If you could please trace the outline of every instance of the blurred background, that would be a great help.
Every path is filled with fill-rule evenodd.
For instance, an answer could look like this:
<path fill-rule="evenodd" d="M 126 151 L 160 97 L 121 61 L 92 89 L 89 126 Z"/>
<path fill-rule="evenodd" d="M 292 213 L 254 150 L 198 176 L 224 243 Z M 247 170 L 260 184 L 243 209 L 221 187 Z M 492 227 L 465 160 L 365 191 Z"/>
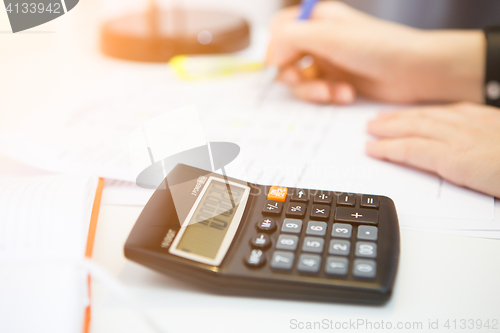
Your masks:
<path fill-rule="evenodd" d="M 146 12 L 150 6 L 150 0 L 81 0 L 75 9 L 55 20 L 22 32 L 12 34 L 6 11 L 0 10 L 0 68 L 3 78 L 0 83 L 0 96 L 12 111 L 2 116 L 5 121 L 13 114 L 47 106 L 53 101 L 53 97 L 37 87 L 41 86 L 48 87 L 62 95 L 66 95 L 75 90 L 75 86 L 84 86 L 84 82 L 93 83 L 97 77 L 119 65 L 132 68 L 138 64 L 130 62 L 118 62 L 114 59 L 104 56 L 100 50 L 100 29 L 104 23 L 129 13 Z M 482 28 L 489 25 L 500 24 L 500 0 L 342 0 L 349 5 L 381 18 L 406 24 L 414 27 L 430 29 L 441 28 Z M 168 10 L 175 8 L 202 8 L 214 11 L 223 11 L 245 19 L 250 29 L 250 48 L 263 58 L 267 42 L 269 24 L 274 14 L 283 7 L 299 4 L 299 0 L 254 0 L 250 1 L 232 0 L 156 0 L 158 8 Z M 31 98 L 26 98 L 24 91 L 30 90 Z"/>

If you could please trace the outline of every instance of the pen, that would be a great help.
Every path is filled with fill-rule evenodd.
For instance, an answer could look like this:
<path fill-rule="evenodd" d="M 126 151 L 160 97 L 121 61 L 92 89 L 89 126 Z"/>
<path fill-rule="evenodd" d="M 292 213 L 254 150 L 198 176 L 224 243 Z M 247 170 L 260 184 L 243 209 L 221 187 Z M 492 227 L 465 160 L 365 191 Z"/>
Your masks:
<path fill-rule="evenodd" d="M 279 74 L 279 70 L 278 66 L 267 66 L 264 72 L 263 86 L 261 94 L 261 98 L 258 100 L 261 102 L 264 100 L 273 83 Z M 303 0 L 301 3 L 299 17 L 296 19 L 301 20 L 306 20 L 310 18 L 312 12 L 315 5 L 319 0 Z"/>
<path fill-rule="evenodd" d="M 300 15 L 299 15 L 298 19 L 301 20 L 305 20 L 309 19 L 313 9 L 318 0 L 303 0 L 301 3 Z"/>

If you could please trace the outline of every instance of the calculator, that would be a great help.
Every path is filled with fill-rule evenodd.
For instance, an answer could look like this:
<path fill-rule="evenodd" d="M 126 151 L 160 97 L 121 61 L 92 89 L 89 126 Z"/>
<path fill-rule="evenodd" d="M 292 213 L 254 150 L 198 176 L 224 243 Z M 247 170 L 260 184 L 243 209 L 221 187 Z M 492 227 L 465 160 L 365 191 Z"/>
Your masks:
<path fill-rule="evenodd" d="M 211 292 L 226 294 L 336 302 L 371 304 L 382 304 L 390 298 L 397 271 L 400 248 L 399 223 L 393 200 L 383 196 L 286 187 L 275 184 L 268 186 L 254 184 L 179 163 L 167 176 L 148 202 L 132 230 L 125 244 L 125 256 L 131 260 L 165 274 L 202 287 Z"/>

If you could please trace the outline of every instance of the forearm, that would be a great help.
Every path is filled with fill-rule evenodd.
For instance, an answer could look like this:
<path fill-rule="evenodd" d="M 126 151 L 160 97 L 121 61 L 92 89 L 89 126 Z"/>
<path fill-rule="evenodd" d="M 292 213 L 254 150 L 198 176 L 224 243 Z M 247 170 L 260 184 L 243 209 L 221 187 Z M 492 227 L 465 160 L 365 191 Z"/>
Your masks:
<path fill-rule="evenodd" d="M 446 31 L 422 31 L 420 58 L 415 68 L 417 77 L 421 83 L 417 88 L 416 94 L 421 101 L 436 102 L 470 101 L 483 104 L 483 92 L 486 42 L 483 32 L 479 30 L 466 31 L 452 30 Z"/>

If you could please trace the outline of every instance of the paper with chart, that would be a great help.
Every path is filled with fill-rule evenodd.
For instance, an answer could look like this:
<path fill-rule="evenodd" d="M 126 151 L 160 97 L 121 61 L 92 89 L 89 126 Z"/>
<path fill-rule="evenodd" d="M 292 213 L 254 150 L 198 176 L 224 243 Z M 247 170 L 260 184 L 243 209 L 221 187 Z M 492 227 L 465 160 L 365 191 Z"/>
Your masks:
<path fill-rule="evenodd" d="M 260 77 L 256 75 L 246 75 L 227 79 L 196 83 L 187 83 L 170 78 L 163 83 L 152 85 L 131 77 L 112 78 L 101 86 L 86 92 L 42 113 L 30 123 L 19 125 L 1 136 L 10 143 L 0 148 L 0 153 L 38 167 L 55 172 L 92 175 L 133 182 L 136 176 L 131 170 L 127 147 L 129 134 L 145 120 L 187 105 L 196 105 L 207 141 L 225 141 L 237 143 L 241 148 L 240 156 L 226 167 L 229 176 L 257 183 L 386 195 L 394 199 L 403 224 L 440 228 L 487 230 L 499 230 L 500 226 L 494 220 L 494 198 L 455 186 L 434 175 L 370 158 L 364 152 L 364 143 L 369 139 L 365 130 L 366 122 L 388 106 L 362 102 L 346 107 L 320 106 L 302 102 L 290 97 L 286 88 L 276 84 L 262 104 L 256 103 L 255 98 L 259 91 Z M 439 224 L 416 218 L 405 220 L 404 216 L 440 219 Z M 179 128 L 179 132 L 189 135 L 191 128 Z M 180 140 L 179 135 L 171 140 Z"/>

